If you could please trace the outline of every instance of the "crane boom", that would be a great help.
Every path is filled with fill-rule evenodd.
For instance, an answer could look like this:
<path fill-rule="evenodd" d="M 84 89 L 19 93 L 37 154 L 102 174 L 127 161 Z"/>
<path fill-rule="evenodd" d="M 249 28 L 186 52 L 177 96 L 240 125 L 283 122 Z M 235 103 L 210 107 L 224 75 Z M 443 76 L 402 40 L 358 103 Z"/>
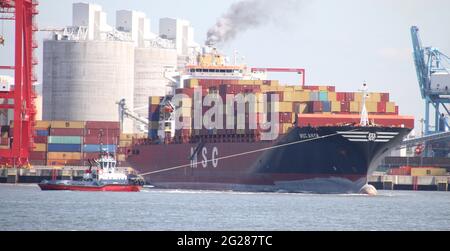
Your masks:
<path fill-rule="evenodd" d="M 422 98 L 426 98 L 426 91 L 429 86 L 427 75 L 427 70 L 428 68 L 425 62 L 425 55 L 420 38 L 419 34 L 418 30 L 419 31 L 418 27 L 414 26 L 412 27 L 411 28 L 411 34 L 413 46 L 414 60 L 418 80 L 422 96 Z"/>
<path fill-rule="evenodd" d="M 133 113 L 133 111 L 129 110 L 126 105 L 125 100 L 126 99 L 122 99 L 118 102 L 115 103 L 118 104 L 119 114 L 119 118 L 121 130 L 122 132 L 124 118 L 127 117 L 131 118 L 143 124 L 148 128 L 150 127 L 150 123 L 148 119 L 143 118 Z"/>
<path fill-rule="evenodd" d="M 425 102 L 424 134 L 427 135 L 450 130 L 450 126 L 448 120 L 450 113 L 449 108 L 446 106 L 450 104 L 450 69 L 448 65 L 450 65 L 450 58 L 435 47 L 423 47 L 419 34 L 419 28 L 416 26 L 412 26 L 410 30 L 411 32 L 414 60 L 419 85 L 422 97 Z M 431 129 L 430 116 L 430 105 L 432 105 L 434 109 L 434 130 Z"/>

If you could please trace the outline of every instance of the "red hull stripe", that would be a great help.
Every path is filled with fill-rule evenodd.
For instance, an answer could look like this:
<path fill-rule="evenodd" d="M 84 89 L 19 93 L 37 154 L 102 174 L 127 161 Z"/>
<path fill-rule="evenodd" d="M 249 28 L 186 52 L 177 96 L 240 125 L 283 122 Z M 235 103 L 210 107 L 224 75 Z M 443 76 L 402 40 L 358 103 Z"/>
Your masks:
<path fill-rule="evenodd" d="M 115 184 L 100 186 L 77 186 L 65 185 L 45 184 L 38 184 L 42 191 L 43 190 L 61 190 L 82 191 L 104 191 L 125 192 L 136 192 L 140 191 L 140 187 L 135 185 L 113 185 Z"/>

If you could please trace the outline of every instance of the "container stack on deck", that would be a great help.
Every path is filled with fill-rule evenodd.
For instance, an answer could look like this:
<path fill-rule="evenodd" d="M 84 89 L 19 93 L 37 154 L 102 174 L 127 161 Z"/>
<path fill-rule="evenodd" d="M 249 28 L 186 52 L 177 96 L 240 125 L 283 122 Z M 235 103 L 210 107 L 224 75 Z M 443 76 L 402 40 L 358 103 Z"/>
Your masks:
<path fill-rule="evenodd" d="M 435 167 L 429 166 L 431 167 L 423 166 L 418 167 L 412 166 L 401 166 L 401 167 L 389 169 L 387 173 L 389 175 L 393 175 L 414 176 L 446 176 L 447 174 L 447 169 L 445 168 Z"/>
<path fill-rule="evenodd" d="M 82 150 L 83 145 L 84 123 L 82 122 L 70 121 L 50 121 L 49 133 L 47 139 L 47 165 L 76 166 L 81 164 L 84 156 Z"/>
<path fill-rule="evenodd" d="M 92 160 L 98 158 L 101 150 L 117 154 L 118 165 L 125 165 L 125 156 L 127 152 L 127 148 L 131 143 L 132 135 L 122 135 L 120 132 L 120 126 L 118 122 L 84 121 L 36 121 L 34 141 L 35 148 L 30 155 L 30 164 L 35 165 L 62 166 L 89 166 L 88 160 Z"/>
<path fill-rule="evenodd" d="M 281 134 L 285 133 L 292 127 L 296 120 L 296 116 L 302 117 L 301 114 L 320 114 L 333 125 L 335 115 L 358 115 L 361 111 L 363 94 L 358 92 L 336 92 L 335 86 L 296 86 L 280 85 L 278 81 L 270 80 L 229 80 L 207 79 L 189 79 L 184 82 L 185 88 L 180 88 L 176 90 L 176 94 L 186 94 L 191 99 L 187 101 L 183 101 L 181 107 L 176 107 L 182 111 L 183 121 L 189 120 L 192 124 L 193 109 L 192 100 L 194 92 L 194 88 L 198 87 L 202 89 L 202 93 L 203 97 L 211 93 L 215 93 L 219 95 L 225 103 L 227 94 L 252 93 L 257 95 L 257 102 L 255 110 L 251 111 L 250 107 L 246 107 L 246 118 L 253 112 L 257 117 L 261 116 L 265 112 L 262 100 L 262 94 L 278 94 L 279 102 L 275 109 L 279 113 L 280 131 Z M 369 115 L 380 115 L 376 118 L 381 119 L 386 115 L 398 115 L 399 113 L 397 105 L 389 100 L 389 94 L 372 92 L 366 98 L 366 105 Z M 196 135 L 231 135 L 254 134 L 256 130 L 240 130 L 235 127 L 233 130 L 208 130 L 206 127 L 201 130 L 185 129 L 176 132 L 176 136 L 182 137 Z M 149 104 L 149 120 L 156 125 L 155 129 L 148 134 L 151 139 L 156 137 L 157 122 L 159 119 L 159 112 L 158 105 L 161 101 L 161 97 L 150 97 Z M 203 107 L 203 113 L 209 110 L 209 107 Z M 343 120 L 352 122 L 353 118 L 347 118 Z M 224 121 L 226 121 L 226 114 L 224 111 Z M 246 119 L 246 128 L 248 128 L 248 120 Z M 235 104 L 235 113 L 237 108 Z"/>
<path fill-rule="evenodd" d="M 149 121 L 150 125 L 149 132 L 149 137 L 154 138 L 157 136 L 157 132 L 159 127 L 159 123 L 158 122 L 160 118 L 160 108 L 159 104 L 160 104 L 164 97 L 156 96 L 154 96 L 149 98 Z"/>

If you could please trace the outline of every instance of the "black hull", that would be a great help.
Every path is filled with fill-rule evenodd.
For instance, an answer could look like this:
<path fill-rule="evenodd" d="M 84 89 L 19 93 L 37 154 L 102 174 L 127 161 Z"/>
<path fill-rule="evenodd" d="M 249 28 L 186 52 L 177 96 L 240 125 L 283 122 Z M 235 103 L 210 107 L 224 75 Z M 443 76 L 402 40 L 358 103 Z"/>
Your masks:
<path fill-rule="evenodd" d="M 409 133 L 411 129 L 403 128 L 375 127 L 336 127 L 305 127 L 292 129 L 288 134 L 280 136 L 278 140 L 271 142 L 209 143 L 199 146 L 199 144 L 139 145 L 134 147 L 133 154 L 128 157 L 129 163 L 144 176 L 147 182 L 158 187 L 173 188 L 234 190 L 245 191 L 275 191 L 331 193 L 350 193 L 357 192 L 366 184 L 367 174 L 377 167 L 383 157 Z M 189 159 L 191 153 L 196 148 L 200 149 L 191 162 Z"/>

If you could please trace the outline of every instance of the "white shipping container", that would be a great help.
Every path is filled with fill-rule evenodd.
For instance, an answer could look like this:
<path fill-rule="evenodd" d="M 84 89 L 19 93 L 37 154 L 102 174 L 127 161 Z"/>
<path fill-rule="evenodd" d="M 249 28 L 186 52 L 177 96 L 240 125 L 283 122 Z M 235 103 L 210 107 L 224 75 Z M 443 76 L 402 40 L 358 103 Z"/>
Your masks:
<path fill-rule="evenodd" d="M 450 93 L 450 74 L 447 72 L 437 72 L 432 74 L 431 74 L 430 78 L 431 82 L 431 86 L 430 87 L 431 91 L 441 93 Z"/>

